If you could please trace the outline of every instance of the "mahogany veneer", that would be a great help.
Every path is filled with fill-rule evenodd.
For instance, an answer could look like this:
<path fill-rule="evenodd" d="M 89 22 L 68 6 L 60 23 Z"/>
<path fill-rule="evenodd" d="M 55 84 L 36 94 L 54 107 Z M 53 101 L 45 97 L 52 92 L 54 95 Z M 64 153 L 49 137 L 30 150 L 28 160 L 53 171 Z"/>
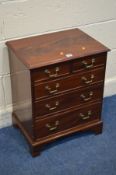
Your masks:
<path fill-rule="evenodd" d="M 76 132 L 89 130 L 94 132 L 97 134 L 101 133 L 103 124 L 101 120 L 101 115 L 103 95 L 105 71 L 106 65 L 107 53 L 109 49 L 85 33 L 78 29 L 73 29 L 69 30 L 27 38 L 6 42 L 9 50 L 11 73 L 12 87 L 13 111 L 13 125 L 19 127 L 29 143 L 32 155 L 35 156 L 39 154 L 42 146 L 56 139 Z"/>

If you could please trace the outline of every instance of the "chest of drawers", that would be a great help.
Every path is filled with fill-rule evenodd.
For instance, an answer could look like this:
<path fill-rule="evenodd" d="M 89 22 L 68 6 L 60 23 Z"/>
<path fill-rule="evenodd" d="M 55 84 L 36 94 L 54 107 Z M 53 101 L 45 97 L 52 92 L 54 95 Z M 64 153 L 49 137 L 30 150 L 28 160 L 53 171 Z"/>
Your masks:
<path fill-rule="evenodd" d="M 39 154 L 44 145 L 61 137 L 77 132 L 90 130 L 98 134 L 102 132 L 103 123 L 101 119 L 101 115 L 103 95 L 105 71 L 108 48 L 103 45 L 79 29 L 73 29 L 64 31 L 48 34 L 6 42 L 9 52 L 12 90 L 13 112 L 12 118 L 13 120 L 13 125 L 19 127 L 26 138 L 29 144 L 32 155 L 35 156 Z"/>

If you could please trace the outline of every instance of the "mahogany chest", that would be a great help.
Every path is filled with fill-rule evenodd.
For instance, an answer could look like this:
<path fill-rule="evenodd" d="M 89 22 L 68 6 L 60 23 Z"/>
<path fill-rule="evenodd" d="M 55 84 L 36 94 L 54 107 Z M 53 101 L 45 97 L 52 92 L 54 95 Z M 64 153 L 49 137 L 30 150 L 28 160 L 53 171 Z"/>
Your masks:
<path fill-rule="evenodd" d="M 102 132 L 102 126 L 103 124 L 101 118 L 104 82 L 107 54 L 109 49 L 79 29 L 72 29 L 70 30 L 62 31 L 43 35 L 10 41 L 6 43 L 8 47 L 9 51 L 11 75 L 12 92 L 13 110 L 13 125 L 19 127 L 29 143 L 31 152 L 33 156 L 38 155 L 44 145 L 61 137 L 80 131 L 92 131 L 98 134 Z"/>

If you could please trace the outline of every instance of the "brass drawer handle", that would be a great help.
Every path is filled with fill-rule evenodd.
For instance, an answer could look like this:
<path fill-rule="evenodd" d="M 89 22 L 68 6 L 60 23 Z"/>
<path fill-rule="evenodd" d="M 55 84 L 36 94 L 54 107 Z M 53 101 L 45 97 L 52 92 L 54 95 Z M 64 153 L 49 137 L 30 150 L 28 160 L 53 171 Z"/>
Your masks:
<path fill-rule="evenodd" d="M 93 96 L 93 92 L 91 90 L 90 93 L 89 93 L 87 98 L 84 94 L 81 94 L 80 96 L 84 101 L 88 101 L 91 100 L 92 96 Z"/>
<path fill-rule="evenodd" d="M 47 127 L 49 131 L 53 131 L 57 129 L 59 125 L 59 121 L 57 120 L 54 125 L 55 126 L 51 126 L 48 122 L 46 125 L 46 127 Z"/>
<path fill-rule="evenodd" d="M 84 76 L 81 78 L 84 82 L 85 84 L 89 84 L 93 82 L 94 77 L 93 73 L 90 78 L 90 80 L 89 80 Z"/>
<path fill-rule="evenodd" d="M 86 120 L 90 118 L 92 114 L 92 111 L 90 109 L 87 114 L 88 115 L 85 115 L 82 113 L 79 114 L 82 120 Z"/>
<path fill-rule="evenodd" d="M 49 93 L 52 94 L 56 93 L 57 92 L 59 87 L 60 87 L 60 84 L 58 83 L 56 83 L 55 88 L 57 89 L 52 90 L 52 88 L 48 86 L 45 86 L 45 89 L 48 90 Z"/>
<path fill-rule="evenodd" d="M 50 78 L 57 77 L 58 75 L 59 69 L 60 71 L 59 67 L 56 67 L 55 70 L 55 74 L 51 74 L 51 71 L 47 69 L 46 68 L 45 72 L 49 77 Z"/>
<path fill-rule="evenodd" d="M 86 69 L 93 68 L 95 62 L 95 58 L 94 57 L 91 61 L 91 64 L 89 64 L 85 61 L 82 61 L 82 63 L 85 67 Z"/>
<path fill-rule="evenodd" d="M 57 101 L 56 100 L 55 105 L 56 106 L 52 107 L 48 104 L 45 105 L 46 109 L 47 107 L 49 111 L 55 110 L 59 104 L 59 101 Z"/>

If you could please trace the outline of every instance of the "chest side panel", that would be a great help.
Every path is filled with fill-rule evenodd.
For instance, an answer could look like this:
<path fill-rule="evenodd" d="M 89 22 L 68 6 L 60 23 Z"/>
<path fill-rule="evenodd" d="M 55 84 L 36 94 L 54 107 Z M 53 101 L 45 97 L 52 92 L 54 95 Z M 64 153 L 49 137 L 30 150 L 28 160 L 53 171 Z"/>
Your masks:
<path fill-rule="evenodd" d="M 10 49 L 9 52 L 10 62 L 11 80 L 12 94 L 13 112 L 17 117 L 28 132 L 32 135 L 32 104 L 31 89 L 30 72 L 20 61 L 13 53 Z"/>

